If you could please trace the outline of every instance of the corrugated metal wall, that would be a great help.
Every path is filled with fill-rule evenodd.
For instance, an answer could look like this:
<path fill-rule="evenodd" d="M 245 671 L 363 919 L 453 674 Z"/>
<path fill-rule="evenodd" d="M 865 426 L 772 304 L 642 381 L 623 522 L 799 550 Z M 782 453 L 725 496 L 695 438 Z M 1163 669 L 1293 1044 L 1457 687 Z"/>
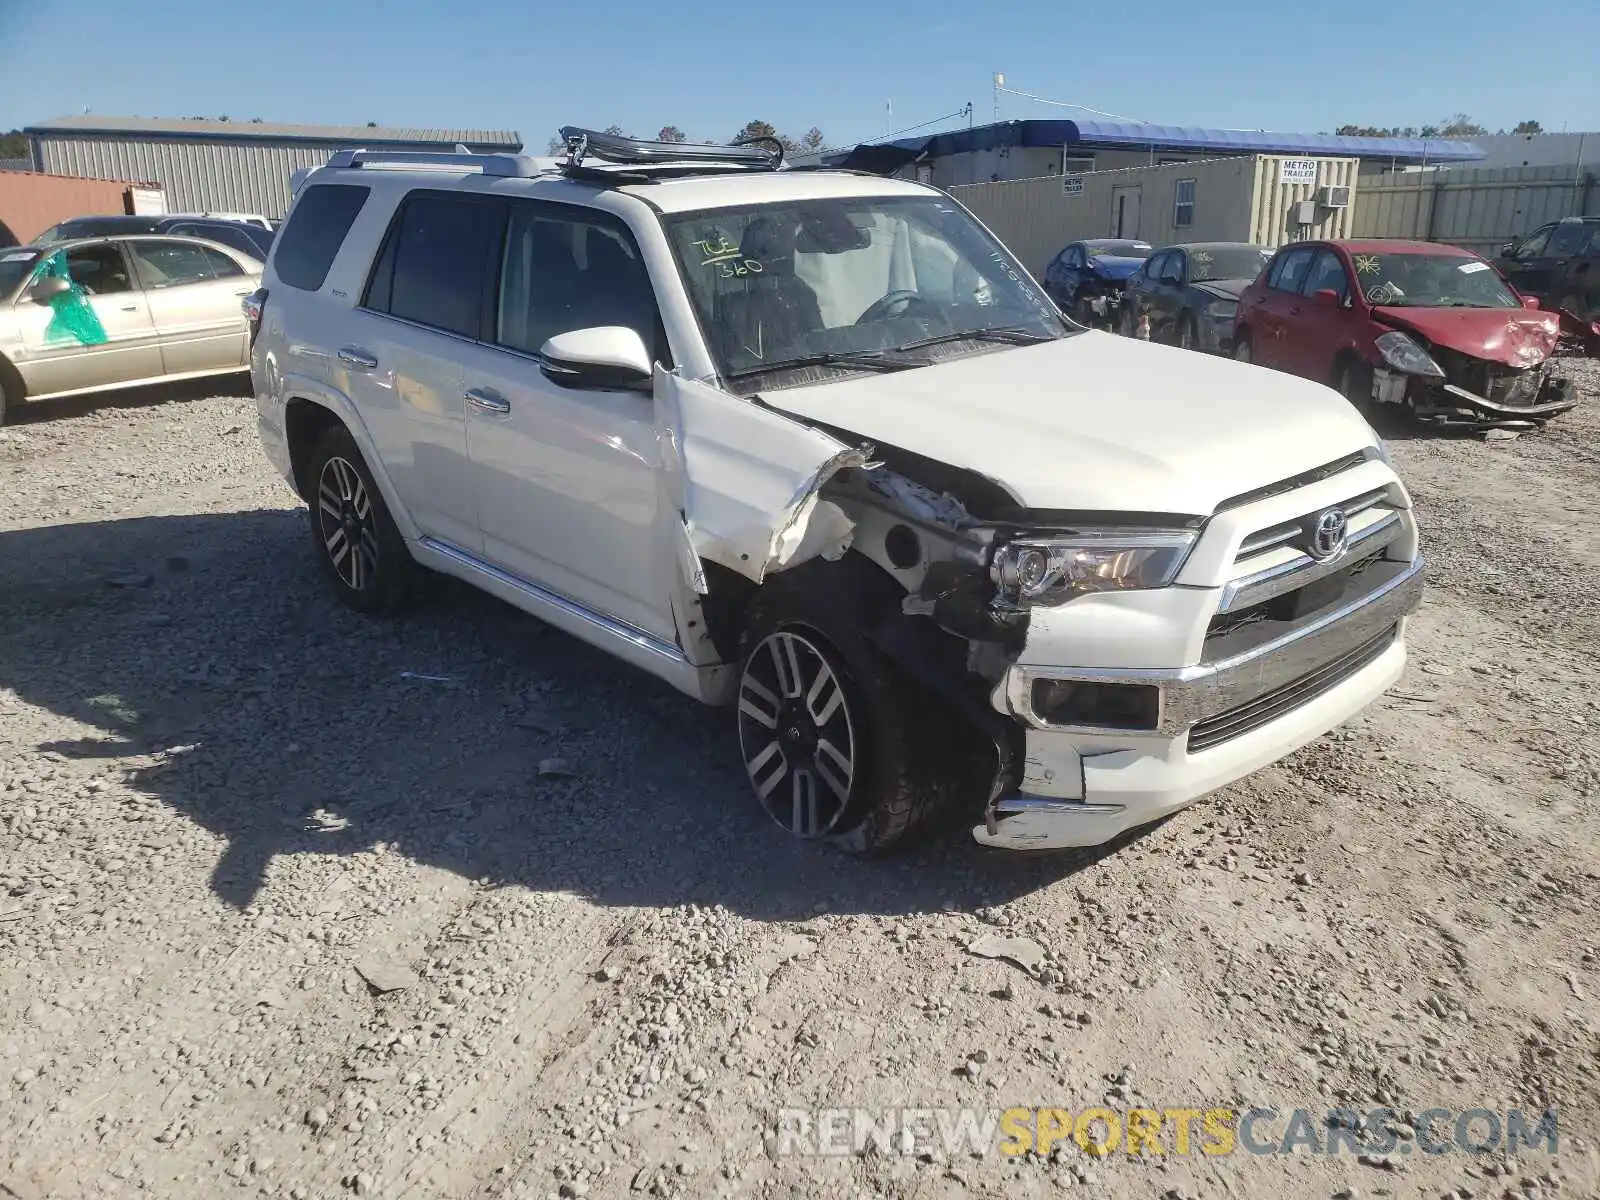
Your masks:
<path fill-rule="evenodd" d="M 1274 247 L 1290 241 L 1350 237 L 1355 212 L 1361 202 L 1357 187 L 1360 160 L 1353 158 L 1292 159 L 1287 156 L 1263 155 L 1255 158 L 1248 240 Z M 1301 226 L 1293 221 L 1298 202 L 1315 199 L 1322 187 L 1349 187 L 1351 191 L 1349 207 L 1334 209 L 1317 207 L 1313 225 Z M 1315 163 L 1315 181 L 1308 183 L 1282 183 L 1284 162 L 1309 161 Z"/>
<path fill-rule="evenodd" d="M 0 173 L 0 219 L 24 245 L 46 229 L 64 220 L 81 215 L 120 214 L 127 212 L 129 185 L 115 180 L 73 178 L 18 172 Z"/>
<path fill-rule="evenodd" d="M 123 138 L 51 135 L 34 135 L 34 152 L 44 170 L 52 174 L 83 175 L 139 182 L 151 181 L 163 184 L 170 212 L 227 211 L 255 213 L 272 218 L 283 217 L 290 201 L 290 177 L 297 168 L 324 165 L 331 153 L 350 146 L 335 142 L 255 141 L 231 143 L 151 137 Z M 387 145 L 383 148 L 439 151 L 448 147 L 420 143 L 413 147 Z"/>
<path fill-rule="evenodd" d="M 1540 225 L 1571 215 L 1600 215 L 1600 187 L 1594 174 L 1571 165 L 1563 166 L 1455 169 L 1397 174 L 1381 180 L 1366 180 L 1362 186 L 1362 200 L 1354 225 L 1354 236 L 1434 240 L 1458 245 L 1481 252 L 1495 252 L 1506 241 L 1529 232 Z"/>

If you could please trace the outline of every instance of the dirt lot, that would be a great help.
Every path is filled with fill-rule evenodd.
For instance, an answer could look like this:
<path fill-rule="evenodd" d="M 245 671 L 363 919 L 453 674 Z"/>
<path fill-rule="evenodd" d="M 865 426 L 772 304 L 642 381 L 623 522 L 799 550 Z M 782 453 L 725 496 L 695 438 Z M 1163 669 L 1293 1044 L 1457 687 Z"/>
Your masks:
<path fill-rule="evenodd" d="M 748 799 L 726 721 L 582 645 L 458 587 L 400 623 L 371 623 L 337 608 L 319 586 L 300 509 L 261 459 L 247 398 L 163 394 L 27 411 L 0 442 L 0 1192 L 0 1197 L 259 1196 L 1042 1196 L 1065 1187 L 1096 1197 L 1600 1195 L 1600 665 L 1600 371 L 1582 365 L 1591 405 L 1516 441 L 1397 436 L 1394 455 L 1420 506 L 1431 580 L 1402 685 L 1357 722 L 1085 866 L 981 852 L 960 832 L 892 862 L 860 864 L 789 842 Z M 1416 1135 L 1399 1121 L 1393 1154 L 1199 1155 L 1087 1156 L 1068 1143 L 1046 1158 L 948 1155 L 935 1137 L 839 1159 L 777 1155 L 779 1109 L 811 1106 L 1084 1107 L 1456 1110 L 1559 1109 L 1560 1152 L 1410 1154 Z M 1033 938 L 1046 955 L 1033 973 L 967 952 L 982 933 Z"/>

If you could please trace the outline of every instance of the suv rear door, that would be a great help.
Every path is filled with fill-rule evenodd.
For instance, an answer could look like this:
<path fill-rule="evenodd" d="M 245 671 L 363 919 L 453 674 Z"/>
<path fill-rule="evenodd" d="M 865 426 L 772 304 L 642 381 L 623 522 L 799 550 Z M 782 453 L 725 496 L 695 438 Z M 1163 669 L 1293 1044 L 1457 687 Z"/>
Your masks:
<path fill-rule="evenodd" d="M 406 510 L 422 533 L 476 555 L 482 551 L 474 474 L 466 445 L 464 367 L 485 327 L 493 278 L 493 256 L 504 207 L 498 199 L 468 192 L 416 189 L 406 195 L 391 221 L 361 299 L 334 343 L 351 394 Z"/>
<path fill-rule="evenodd" d="M 483 345 L 466 350 L 467 440 L 475 477 L 485 557 L 505 571 L 673 644 L 678 636 L 669 601 L 667 542 L 660 536 L 657 431 L 651 391 L 574 389 L 558 385 L 542 374 L 538 354 L 545 341 L 559 333 L 602 325 L 635 328 L 657 359 L 670 361 L 650 279 L 633 235 L 621 218 L 597 209 L 544 201 L 509 199 L 503 241 L 497 260 L 499 283 Z"/>

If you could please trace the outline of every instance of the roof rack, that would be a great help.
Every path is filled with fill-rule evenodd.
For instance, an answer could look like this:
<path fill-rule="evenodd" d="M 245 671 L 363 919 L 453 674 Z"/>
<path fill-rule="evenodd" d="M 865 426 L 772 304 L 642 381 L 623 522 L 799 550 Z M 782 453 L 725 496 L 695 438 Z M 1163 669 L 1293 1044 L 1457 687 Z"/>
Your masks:
<path fill-rule="evenodd" d="M 462 152 L 392 151 L 374 151 L 361 148 L 337 151 L 330 156 L 326 167 L 351 169 L 391 167 L 456 172 L 475 169 L 487 176 L 514 178 L 532 178 L 557 168 L 557 160 L 502 153 L 481 154 Z"/>
<path fill-rule="evenodd" d="M 566 125 L 559 131 L 568 153 L 561 170 L 572 177 L 611 182 L 646 182 L 662 178 L 689 175 L 777 170 L 783 167 L 783 145 L 774 138 L 757 138 L 727 146 L 702 145 L 636 139 Z M 586 159 L 600 160 L 591 165 Z"/>

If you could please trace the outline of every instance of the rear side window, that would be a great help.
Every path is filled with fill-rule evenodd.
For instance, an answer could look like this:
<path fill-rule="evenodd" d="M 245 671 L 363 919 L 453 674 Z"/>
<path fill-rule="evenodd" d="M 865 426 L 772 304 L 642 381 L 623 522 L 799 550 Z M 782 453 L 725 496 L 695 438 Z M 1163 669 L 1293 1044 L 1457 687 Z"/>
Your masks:
<path fill-rule="evenodd" d="M 1575 222 L 1558 226 L 1550 241 L 1547 253 L 1552 257 L 1562 258 L 1574 256 L 1582 252 L 1588 241 L 1589 228 L 1582 223 Z"/>
<path fill-rule="evenodd" d="M 136 262 L 139 275 L 144 288 L 155 290 L 213 281 L 216 276 L 206 249 L 194 243 L 175 241 L 139 240 L 127 244 Z"/>
<path fill-rule="evenodd" d="M 1283 254 L 1272 267 L 1268 282 L 1269 287 L 1275 290 L 1299 293 L 1316 250 L 1311 247 L 1293 249 Z"/>
<path fill-rule="evenodd" d="M 490 246 L 498 241 L 500 208 L 497 203 L 463 195 L 443 193 L 415 193 L 406 199 L 390 230 L 372 276 L 364 302 L 371 310 L 475 339 L 481 334 Z"/>
<path fill-rule="evenodd" d="M 320 289 L 343 242 L 369 194 L 369 187 L 349 184 L 323 184 L 308 188 L 297 204 L 277 244 L 274 264 L 279 280 L 292 287 L 309 291 Z"/>

